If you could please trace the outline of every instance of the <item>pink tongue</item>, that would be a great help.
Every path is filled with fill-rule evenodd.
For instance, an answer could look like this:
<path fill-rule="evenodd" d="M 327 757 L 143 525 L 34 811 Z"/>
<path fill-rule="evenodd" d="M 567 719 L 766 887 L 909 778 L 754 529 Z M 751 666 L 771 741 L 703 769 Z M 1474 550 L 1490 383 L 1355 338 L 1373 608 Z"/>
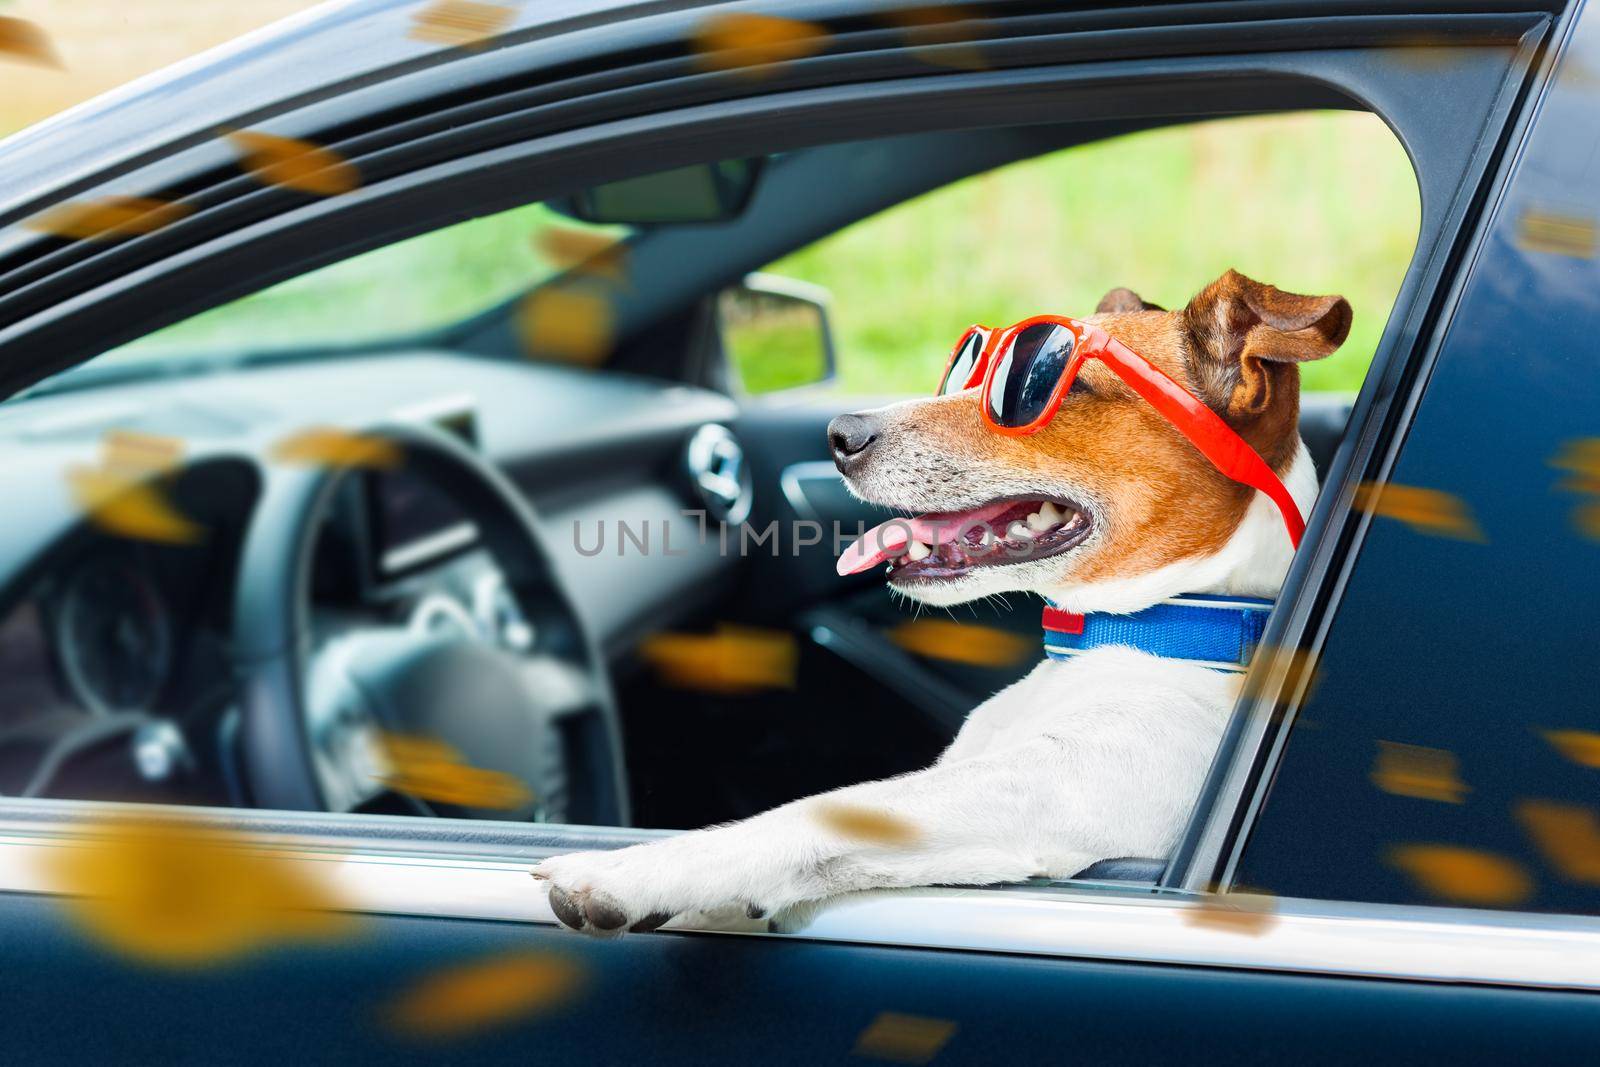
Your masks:
<path fill-rule="evenodd" d="M 842 554 L 837 562 L 837 573 L 843 576 L 859 573 L 902 554 L 905 546 L 913 539 L 933 546 L 957 540 L 974 524 L 987 521 L 1015 507 L 1016 501 L 994 504 L 964 512 L 932 513 L 912 518 L 896 518 L 868 530 Z"/>

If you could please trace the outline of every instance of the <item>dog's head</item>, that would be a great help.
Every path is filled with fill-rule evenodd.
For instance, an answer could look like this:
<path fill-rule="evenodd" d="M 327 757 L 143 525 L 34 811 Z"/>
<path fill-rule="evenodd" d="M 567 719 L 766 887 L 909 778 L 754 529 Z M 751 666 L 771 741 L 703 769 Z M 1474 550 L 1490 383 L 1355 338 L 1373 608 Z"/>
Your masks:
<path fill-rule="evenodd" d="M 941 606 L 1012 590 L 1049 594 L 1070 610 L 1130 611 L 1180 592 L 1210 590 L 1259 595 L 1274 594 L 1292 552 L 1280 516 L 1262 494 L 1223 475 L 1173 426 L 1102 363 L 1088 359 L 1055 418 L 1036 434 L 1016 437 L 993 433 L 982 420 L 978 389 L 838 417 L 828 428 L 835 461 L 851 490 L 866 501 L 925 515 L 907 525 L 913 539 L 890 554 L 857 550 L 855 566 L 889 560 L 890 585 L 904 594 Z M 1111 291 L 1088 319 L 1137 352 L 1207 404 L 1282 477 L 1303 512 L 1308 511 L 1316 481 L 1298 435 L 1299 363 L 1332 354 L 1348 334 L 1352 311 L 1342 296 L 1301 297 L 1228 271 L 1179 311 L 1165 311 L 1124 288 Z"/>

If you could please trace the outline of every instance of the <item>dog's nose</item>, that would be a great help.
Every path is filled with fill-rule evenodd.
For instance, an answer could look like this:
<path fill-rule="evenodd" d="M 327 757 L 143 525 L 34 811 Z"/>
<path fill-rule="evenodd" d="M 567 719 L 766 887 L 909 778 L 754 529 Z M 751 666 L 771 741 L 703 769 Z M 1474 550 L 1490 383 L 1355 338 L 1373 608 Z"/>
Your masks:
<path fill-rule="evenodd" d="M 869 448 L 878 438 L 881 426 L 877 418 L 870 414 L 852 413 L 835 417 L 828 425 L 828 437 L 836 465 L 842 470 Z"/>

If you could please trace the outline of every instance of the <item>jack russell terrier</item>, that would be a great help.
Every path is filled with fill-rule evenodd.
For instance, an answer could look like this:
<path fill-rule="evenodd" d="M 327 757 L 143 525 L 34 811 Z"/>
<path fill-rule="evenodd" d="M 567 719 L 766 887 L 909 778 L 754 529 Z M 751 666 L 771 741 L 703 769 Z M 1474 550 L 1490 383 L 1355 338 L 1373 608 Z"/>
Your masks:
<path fill-rule="evenodd" d="M 1101 858 L 1166 856 L 1177 843 L 1211 763 L 1268 608 L 1283 579 L 1318 487 L 1311 460 L 1298 432 L 1299 362 L 1329 356 L 1347 337 L 1352 311 L 1343 297 L 1292 295 L 1229 270 L 1179 311 L 1169 312 L 1117 288 L 1084 320 L 1042 315 L 1002 330 L 973 326 L 955 346 L 937 396 L 837 418 L 828 427 L 833 456 L 851 491 L 866 501 L 920 514 L 869 530 L 838 562 L 842 575 L 886 563 L 892 589 L 938 607 L 1017 590 L 1045 596 L 1045 660 L 1023 679 L 978 706 L 935 764 L 924 770 L 799 800 L 745 820 L 627 848 L 556 856 L 536 865 L 555 915 L 567 926 L 600 936 L 654 929 L 676 916 L 768 915 L 858 890 L 1070 877 Z"/>

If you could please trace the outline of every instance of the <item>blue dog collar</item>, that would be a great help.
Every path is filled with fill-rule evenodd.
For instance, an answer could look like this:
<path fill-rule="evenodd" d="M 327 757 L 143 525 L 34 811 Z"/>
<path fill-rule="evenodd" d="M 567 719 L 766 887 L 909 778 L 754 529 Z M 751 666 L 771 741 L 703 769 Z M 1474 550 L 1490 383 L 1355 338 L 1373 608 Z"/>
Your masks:
<path fill-rule="evenodd" d="M 1124 615 L 1104 613 L 1076 615 L 1047 602 L 1043 617 L 1045 653 L 1052 659 L 1063 660 L 1094 648 L 1116 646 L 1136 649 L 1161 657 L 1189 662 L 1219 671 L 1244 673 L 1259 641 L 1274 601 L 1264 599 L 1200 594 L 1188 594 L 1162 601 L 1135 613 Z"/>

